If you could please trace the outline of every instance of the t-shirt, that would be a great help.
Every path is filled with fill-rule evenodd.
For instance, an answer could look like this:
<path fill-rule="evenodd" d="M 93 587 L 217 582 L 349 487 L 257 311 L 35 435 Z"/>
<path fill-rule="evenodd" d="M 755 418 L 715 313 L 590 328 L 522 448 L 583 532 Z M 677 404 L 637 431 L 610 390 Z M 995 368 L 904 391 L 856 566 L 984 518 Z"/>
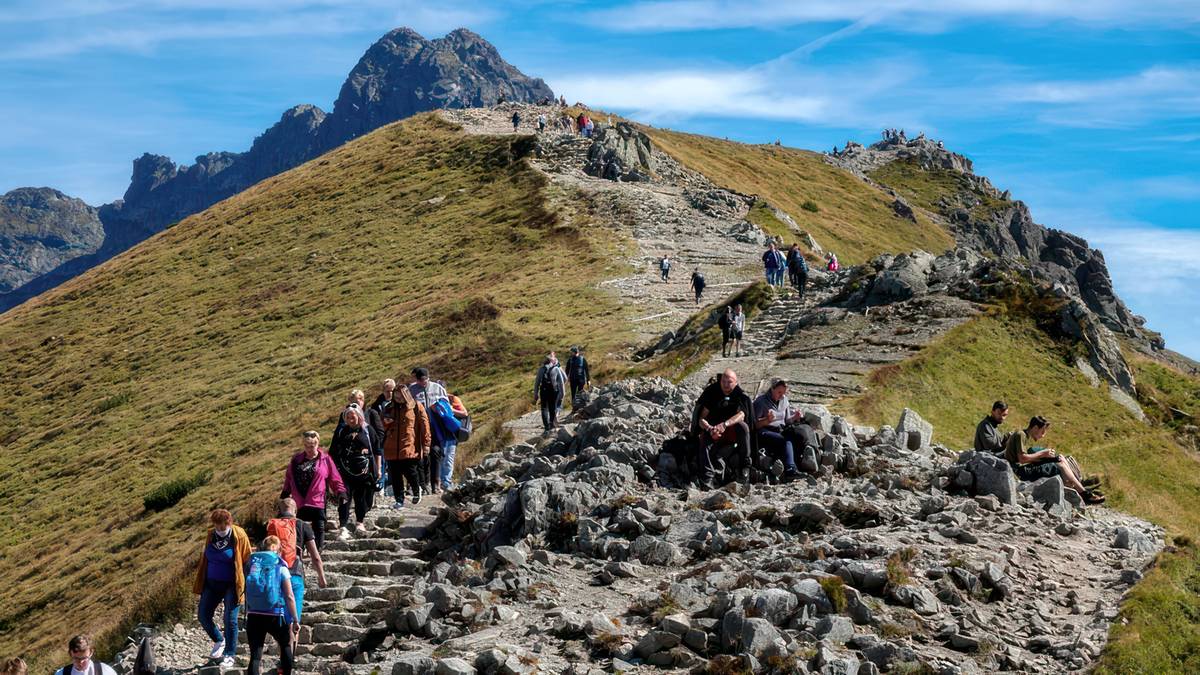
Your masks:
<path fill-rule="evenodd" d="M 294 473 L 294 479 L 297 486 L 303 495 L 307 497 L 315 479 L 317 466 L 320 459 L 319 452 L 317 456 L 311 459 L 304 459 L 297 467 Z"/>
<path fill-rule="evenodd" d="M 315 540 L 315 534 L 310 523 L 296 519 L 296 544 L 297 550 L 295 560 L 290 569 L 291 575 L 303 577 L 305 570 L 303 560 L 303 556 L 306 552 L 308 542 Z"/>
<path fill-rule="evenodd" d="M 707 415 L 703 419 L 711 424 L 719 424 L 729 419 L 742 410 L 741 401 L 745 395 L 738 386 L 727 396 L 717 383 L 705 390 L 700 399 L 699 404 L 700 408 L 707 411 Z"/>
<path fill-rule="evenodd" d="M 794 413 L 791 409 L 789 400 L 786 395 L 781 397 L 778 402 L 772 400 L 770 393 L 768 392 L 757 397 L 754 403 L 754 410 L 755 418 L 758 419 L 765 417 L 769 409 L 775 411 L 775 419 L 767 425 L 767 428 L 781 429 L 785 423 Z"/>
<path fill-rule="evenodd" d="M 234 561 L 235 545 L 232 528 L 228 534 L 222 537 L 214 531 L 206 547 L 205 556 L 207 565 L 206 572 L 206 580 L 229 582 L 236 580 L 236 573 Z"/>
<path fill-rule="evenodd" d="M 1025 454 L 1024 449 L 1027 443 L 1028 438 L 1026 430 L 1021 430 L 1010 435 L 1005 445 L 1005 457 L 1012 467 L 1018 466 L 1018 461 L 1021 454 Z"/>

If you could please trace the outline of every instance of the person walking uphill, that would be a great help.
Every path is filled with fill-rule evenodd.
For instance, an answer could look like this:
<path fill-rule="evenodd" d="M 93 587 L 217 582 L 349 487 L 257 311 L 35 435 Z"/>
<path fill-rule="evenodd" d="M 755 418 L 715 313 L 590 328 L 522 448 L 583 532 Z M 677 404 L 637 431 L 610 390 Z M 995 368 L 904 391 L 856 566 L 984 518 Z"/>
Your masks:
<path fill-rule="evenodd" d="M 590 366 L 579 345 L 570 348 L 571 355 L 568 360 L 566 368 L 571 391 L 571 404 L 573 410 L 577 404 L 577 399 L 579 392 L 585 390 L 590 383 Z"/>
<path fill-rule="evenodd" d="M 671 268 L 671 262 L 668 256 L 664 254 L 659 261 L 659 267 L 662 281 L 666 282 L 669 281 L 669 277 Z"/>
<path fill-rule="evenodd" d="M 727 305 L 718 320 L 718 326 L 722 335 L 722 357 L 728 357 L 728 346 L 732 336 L 732 330 L 733 320 L 732 307 Z"/>
<path fill-rule="evenodd" d="M 419 476 L 423 486 L 427 486 L 430 492 L 437 492 L 442 479 L 441 471 L 445 458 L 449 455 L 452 463 L 457 447 L 457 437 L 452 433 L 447 433 L 438 423 L 435 407 L 441 402 L 449 403 L 449 394 L 443 385 L 436 381 L 431 381 L 428 369 L 423 367 L 415 367 L 411 372 L 413 379 L 408 388 L 416 401 L 424 407 L 430 422 L 430 431 L 433 443 L 427 456 L 423 458 Z M 448 407 L 441 410 L 446 413 Z"/>
<path fill-rule="evenodd" d="M 558 364 L 557 359 L 552 356 L 547 356 L 539 368 L 535 377 L 534 388 L 534 403 L 540 405 L 543 428 L 547 432 L 558 426 L 557 412 L 566 387 L 566 378 Z"/>
<path fill-rule="evenodd" d="M 803 300 L 808 274 L 808 266 L 803 254 L 800 250 L 797 244 L 793 244 L 788 254 L 787 261 L 788 270 L 792 285 L 798 292 L 798 297 Z"/>
<path fill-rule="evenodd" d="M 315 534 L 318 549 L 323 549 L 325 530 L 326 493 L 331 486 L 341 502 L 350 499 L 332 457 L 320 447 L 319 433 L 311 430 L 302 433 L 303 449 L 292 457 L 286 470 L 281 498 L 291 497 L 297 502 L 297 518 L 310 524 Z"/>
<path fill-rule="evenodd" d="M 706 279 L 697 267 L 691 276 L 690 287 L 694 292 L 695 302 L 698 306 L 702 298 L 703 293 L 706 286 Z"/>
<path fill-rule="evenodd" d="M 771 242 L 769 248 L 762 256 L 767 283 L 772 286 L 782 286 L 783 280 L 784 261 L 783 256 L 778 250 L 775 243 Z"/>
<path fill-rule="evenodd" d="M 245 586 L 244 567 L 252 552 L 250 541 L 244 529 L 234 524 L 231 513 L 224 509 L 216 509 L 210 513 L 210 524 L 193 584 L 193 592 L 199 596 L 196 618 L 213 643 L 209 658 L 222 660 L 222 668 L 234 668 L 237 648 L 239 607 L 244 601 Z M 217 605 L 223 603 L 223 632 L 214 624 L 213 617 Z"/>
<path fill-rule="evenodd" d="M 512 124 L 514 132 L 518 131 L 521 120 L 519 112 L 514 112 L 511 119 Z"/>
<path fill-rule="evenodd" d="M 298 637 L 300 626 L 289 569 L 279 554 L 281 542 L 277 536 L 266 536 L 256 553 L 252 554 L 246 566 L 246 601 L 247 615 L 246 628 L 250 657 L 247 675 L 259 675 L 266 635 L 271 635 L 276 641 L 279 651 L 279 663 L 277 671 L 280 675 L 290 675 L 293 664 L 293 647 Z"/>
<path fill-rule="evenodd" d="M 400 387 L 394 392 L 390 423 L 384 421 L 389 425 L 383 448 L 388 474 L 392 477 L 395 501 L 394 508 L 402 508 L 404 504 L 406 481 L 414 504 L 419 503 L 421 498 L 419 472 L 422 458 L 429 456 L 432 439 L 429 418 L 424 405 L 418 402 L 408 387 Z"/>
<path fill-rule="evenodd" d="M 339 539 L 346 540 L 352 536 L 348 528 L 352 501 L 356 524 L 355 532 L 360 535 L 366 533 L 365 518 L 372 504 L 375 490 L 375 478 L 372 471 L 373 459 L 373 448 L 363 421 L 363 414 L 359 408 L 353 406 L 346 409 L 342 416 L 344 422 L 330 443 L 330 455 L 333 459 L 343 483 L 351 497 L 339 504 Z"/>

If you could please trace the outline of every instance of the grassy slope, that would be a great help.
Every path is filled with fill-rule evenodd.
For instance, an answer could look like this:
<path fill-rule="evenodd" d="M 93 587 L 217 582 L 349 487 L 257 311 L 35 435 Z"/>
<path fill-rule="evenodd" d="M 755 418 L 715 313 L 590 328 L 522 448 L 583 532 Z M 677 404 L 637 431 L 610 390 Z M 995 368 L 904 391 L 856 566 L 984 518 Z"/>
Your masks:
<path fill-rule="evenodd" d="M 867 394 L 845 403 L 855 418 L 871 424 L 894 423 L 903 407 L 913 407 L 935 426 L 937 440 L 953 447 L 969 447 L 976 425 L 995 398 L 1005 398 L 1012 407 L 1009 428 L 1016 429 L 1033 414 L 1045 414 L 1053 422 L 1047 443 L 1076 456 L 1085 470 L 1103 473 L 1110 505 L 1156 522 L 1173 534 L 1192 539 L 1200 535 L 1200 477 L 1196 459 L 1180 446 L 1169 427 L 1140 425 L 1100 389 L 1091 388 L 1079 373 L 1065 364 L 1056 346 L 1026 320 L 994 317 L 976 320 L 955 329 L 908 362 L 876 371 Z M 1115 625 L 1101 671 L 1108 673 L 1144 673 L 1197 672 L 1200 662 L 1200 569 L 1191 545 L 1163 555 L 1158 566 L 1136 588 L 1123 610 L 1129 625 Z M 1195 390 L 1200 383 L 1179 373 L 1156 371 L 1154 378 L 1164 387 Z M 1148 380 L 1150 368 L 1144 364 L 1137 374 Z"/>
<path fill-rule="evenodd" d="M 815 152 L 768 145 L 750 145 L 660 129 L 643 128 L 656 144 L 683 164 L 701 173 L 718 185 L 744 193 L 758 195 L 789 214 L 827 250 L 834 250 L 843 264 L 857 264 L 883 252 L 902 252 L 919 248 L 938 253 L 954 245 L 949 233 L 919 215 L 916 223 L 897 217 L 890 208 L 891 200 L 886 194 L 847 172 L 829 165 Z M 765 218 L 760 223 L 771 233 L 783 235 L 787 244 L 796 239 L 795 234 L 777 231 L 782 224 L 773 218 Z M 801 206 L 810 199 L 820 209 L 814 213 Z"/>
<path fill-rule="evenodd" d="M 937 168 L 924 170 L 913 160 L 891 162 L 871 172 L 870 177 L 877 182 L 892 188 L 907 198 L 916 206 L 934 213 L 946 210 L 938 201 L 947 195 L 972 194 L 975 202 L 970 211 L 976 219 L 985 220 L 993 213 L 1004 208 L 1007 202 L 973 187 L 964 175 L 953 170 Z"/>
<path fill-rule="evenodd" d="M 548 347 L 586 341 L 597 356 L 618 345 L 626 318 L 613 299 L 592 288 L 610 258 L 609 244 L 592 241 L 585 223 L 565 223 L 544 208 L 545 180 L 510 152 L 518 138 L 467 137 L 434 117 L 424 116 L 377 131 L 198 214 L 108 263 L 0 318 L 0 390 L 4 391 L 0 431 L 0 654 L 21 653 L 43 667 L 49 649 L 58 657 L 68 634 L 81 630 L 110 635 L 132 612 L 147 607 L 197 550 L 206 512 L 220 504 L 246 515 L 275 495 L 283 468 L 302 428 L 328 430 L 347 391 L 426 363 L 460 392 L 481 420 L 505 418 L 527 402 L 531 370 Z M 162 513 L 144 513 L 141 499 L 164 480 L 211 469 L 213 481 Z"/>

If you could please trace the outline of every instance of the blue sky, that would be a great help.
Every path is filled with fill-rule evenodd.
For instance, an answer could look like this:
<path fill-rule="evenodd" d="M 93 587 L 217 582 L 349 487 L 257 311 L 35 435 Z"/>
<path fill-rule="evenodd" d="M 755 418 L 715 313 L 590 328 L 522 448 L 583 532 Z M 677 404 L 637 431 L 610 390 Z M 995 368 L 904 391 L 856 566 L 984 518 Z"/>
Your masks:
<path fill-rule="evenodd" d="M 654 124 L 752 142 L 780 139 L 788 145 L 822 150 L 850 139 L 871 142 L 886 125 L 925 132 L 975 160 L 976 171 L 1030 204 L 1037 221 L 1083 235 L 1104 251 L 1121 297 L 1166 337 L 1170 347 L 1200 359 L 1200 152 L 1200 14 L 1195 1 L 931 0 L 904 3 L 881 0 L 599 2 L 519 0 L 507 3 L 308 0 L 7 0 L 0 5 L 0 188 L 49 185 L 98 205 L 121 196 L 128 182 L 132 159 L 149 150 L 187 163 L 208 150 L 242 150 L 292 104 L 315 103 L 328 111 L 347 72 L 371 43 L 390 28 L 408 24 L 431 38 L 463 25 L 493 41 L 509 61 L 575 100 L 609 108 Z"/>

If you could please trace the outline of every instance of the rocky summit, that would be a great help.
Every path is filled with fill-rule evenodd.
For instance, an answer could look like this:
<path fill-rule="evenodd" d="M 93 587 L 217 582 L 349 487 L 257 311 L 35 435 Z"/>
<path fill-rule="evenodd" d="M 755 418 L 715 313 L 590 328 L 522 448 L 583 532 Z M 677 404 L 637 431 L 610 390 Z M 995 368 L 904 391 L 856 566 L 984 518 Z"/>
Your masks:
<path fill-rule="evenodd" d="M 49 188 L 19 188 L 0 196 L 0 295 L 8 293 L 70 260 L 97 251 L 104 238 L 104 233 L 97 211 L 80 200 Z"/>
<path fill-rule="evenodd" d="M 529 78 L 503 59 L 495 47 L 475 33 L 461 27 L 442 38 L 428 40 L 409 28 L 398 28 L 385 35 L 368 49 L 346 78 L 331 114 L 307 103 L 289 109 L 244 152 L 213 152 L 197 157 L 192 165 L 179 165 L 166 156 L 147 153 L 134 160 L 131 182 L 122 199 L 97 209 L 103 232 L 94 221 L 93 235 L 102 234 L 103 250 L 95 240 L 87 247 L 55 246 L 54 241 L 75 242 L 78 219 L 62 212 L 62 208 L 46 200 L 25 204 L 24 211 L 47 230 L 46 245 L 34 250 L 0 230 L 0 261 L 13 260 L 13 272 L 0 280 L 0 312 L 7 309 L 86 270 L 175 223 L 258 182 L 299 165 L 369 131 L 420 112 L 442 108 L 493 105 L 501 95 L 507 100 L 532 102 L 552 98 L 554 94 L 540 78 Z M 61 264 L 77 257 L 72 265 Z"/>
<path fill-rule="evenodd" d="M 300 671 L 331 673 L 589 673 L 633 671 L 873 673 L 884 672 L 982 673 L 1000 671 L 1056 673 L 1084 670 L 1098 657 L 1123 595 L 1163 546 L 1163 531 L 1141 520 L 1104 508 L 1081 509 L 1056 478 L 1017 484 L 1002 459 L 939 446 L 935 428 L 907 409 L 894 427 L 857 427 L 819 405 L 804 405 L 805 420 L 817 430 L 820 446 L 801 453 L 802 478 L 779 484 L 782 465 L 761 465 L 752 484 L 732 483 L 706 493 L 693 488 L 686 455 L 672 439 L 687 426 L 698 390 L 656 378 L 619 381 L 587 394 L 562 428 L 485 457 L 439 505 L 418 514 L 374 515 L 370 534 L 328 546 L 329 588 L 309 590 L 298 661 Z M 153 637 L 166 672 L 192 672 L 203 659 L 204 637 L 181 625 Z M 118 665 L 130 669 L 136 649 L 129 649 Z"/>

